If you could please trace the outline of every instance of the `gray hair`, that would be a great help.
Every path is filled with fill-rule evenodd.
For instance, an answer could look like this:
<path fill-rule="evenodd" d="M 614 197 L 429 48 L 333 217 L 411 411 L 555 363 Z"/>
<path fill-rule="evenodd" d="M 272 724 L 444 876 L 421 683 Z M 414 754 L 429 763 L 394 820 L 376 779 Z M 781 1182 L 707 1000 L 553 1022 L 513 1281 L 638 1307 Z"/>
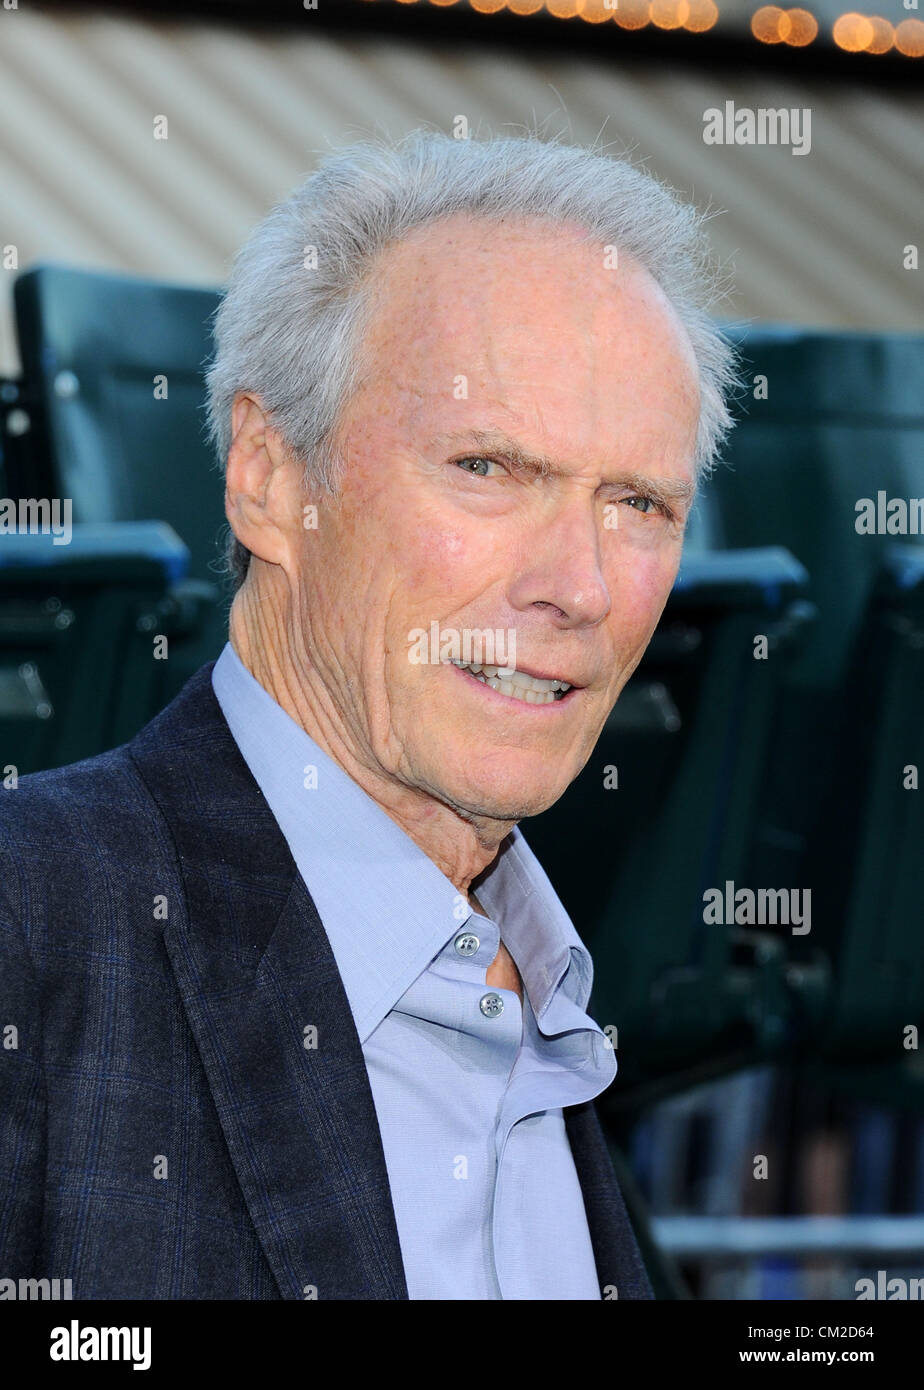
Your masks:
<path fill-rule="evenodd" d="M 361 341 L 374 307 L 374 259 L 388 245 L 423 225 L 459 212 L 485 218 L 538 217 L 557 224 L 578 223 L 591 236 L 640 262 L 660 285 L 689 336 L 698 366 L 701 403 L 695 462 L 699 477 L 710 471 L 733 421 L 725 399 L 739 382 L 737 352 L 708 312 L 720 286 L 702 225 L 708 217 L 631 161 L 529 134 L 482 139 L 458 139 L 434 130 L 416 130 L 395 143 L 373 136 L 325 157 L 314 172 L 258 224 L 235 258 L 227 290 L 214 318 L 215 355 L 207 373 L 209 435 L 224 468 L 232 441 L 231 409 L 238 391 L 257 394 L 289 450 L 305 465 L 305 484 L 333 493 L 339 484 L 341 464 L 334 443 L 339 420 L 362 375 Z M 231 535 L 226 563 L 238 586 L 245 579 L 251 553 Z"/>

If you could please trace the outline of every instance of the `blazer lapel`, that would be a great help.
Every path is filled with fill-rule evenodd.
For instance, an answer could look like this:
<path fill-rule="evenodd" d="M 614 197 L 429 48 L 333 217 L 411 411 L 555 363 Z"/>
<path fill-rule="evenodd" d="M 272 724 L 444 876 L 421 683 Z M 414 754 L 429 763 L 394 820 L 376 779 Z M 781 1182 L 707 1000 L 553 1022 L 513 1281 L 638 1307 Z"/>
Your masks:
<path fill-rule="evenodd" d="M 587 1102 L 581 1105 L 567 1108 L 564 1112 L 567 1132 L 582 1192 L 598 1277 L 603 1297 L 638 1300 L 654 1297 L 606 1145 L 606 1141 L 593 1102 Z"/>
<path fill-rule="evenodd" d="M 211 663 L 198 671 L 175 700 L 130 743 L 132 756 L 172 832 L 186 895 L 185 908 L 169 901 L 165 943 L 247 1207 L 283 1297 L 294 1299 L 408 1299 L 407 1289 L 381 1139 L 361 1046 L 328 938 L 282 834 L 235 743 L 211 688 Z"/>

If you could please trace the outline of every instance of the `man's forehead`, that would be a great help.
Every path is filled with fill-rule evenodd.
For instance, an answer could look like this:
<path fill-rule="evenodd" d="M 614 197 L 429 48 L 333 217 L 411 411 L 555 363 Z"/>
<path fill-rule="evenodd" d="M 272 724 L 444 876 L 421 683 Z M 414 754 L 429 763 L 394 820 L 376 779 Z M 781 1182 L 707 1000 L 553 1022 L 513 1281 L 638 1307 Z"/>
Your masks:
<path fill-rule="evenodd" d="M 590 254 L 587 237 L 579 248 L 583 277 L 575 293 L 575 265 L 562 277 L 561 264 L 570 260 L 576 233 L 534 222 L 493 228 L 502 240 L 490 243 L 492 228 L 473 219 L 445 219 L 396 244 L 379 282 L 376 308 L 363 344 L 365 402 L 354 401 L 361 414 L 377 416 L 376 428 L 413 428 L 418 438 L 469 426 L 499 425 L 515 441 L 526 441 L 535 471 L 540 439 L 560 460 L 570 443 L 577 454 L 597 453 L 594 443 L 632 431 L 636 451 L 668 444 L 673 469 L 686 452 L 684 417 L 698 409 L 698 379 L 690 344 L 658 286 L 642 268 L 625 261 L 618 272 L 623 293 L 597 293 L 603 258 Z M 495 269 L 526 236 L 542 255 L 522 273 L 528 283 L 514 288 L 509 276 L 490 274 L 482 257 L 462 276 L 467 250 L 473 243 L 496 254 Z M 518 421 L 532 422 L 533 430 L 508 427 Z M 504 419 L 486 419 L 485 407 Z"/>
<path fill-rule="evenodd" d="M 417 229 L 382 251 L 375 273 L 376 297 L 368 336 L 386 339 L 396 330 L 404 332 L 409 318 L 415 326 L 415 342 L 424 337 L 451 344 L 484 330 L 486 313 L 494 330 L 514 333 L 538 313 L 561 316 L 563 326 L 590 322 L 601 314 L 601 300 L 611 299 L 616 309 L 619 299 L 641 287 L 658 289 L 646 270 L 625 255 L 617 272 L 608 265 L 603 248 L 582 229 L 537 218 L 500 223 L 457 215 Z"/>
<path fill-rule="evenodd" d="M 642 355 L 655 371 L 660 360 L 674 372 L 698 374 L 688 338 L 660 286 L 641 265 L 625 254 L 615 263 L 583 228 L 537 218 L 499 222 L 459 214 L 416 229 L 384 250 L 375 273 L 375 296 L 364 339 L 366 375 L 395 378 L 405 388 L 426 390 L 447 367 L 461 374 L 469 367 L 498 368 L 549 355 L 548 374 L 573 370 L 606 372 L 608 362 L 618 371 L 648 329 Z"/>

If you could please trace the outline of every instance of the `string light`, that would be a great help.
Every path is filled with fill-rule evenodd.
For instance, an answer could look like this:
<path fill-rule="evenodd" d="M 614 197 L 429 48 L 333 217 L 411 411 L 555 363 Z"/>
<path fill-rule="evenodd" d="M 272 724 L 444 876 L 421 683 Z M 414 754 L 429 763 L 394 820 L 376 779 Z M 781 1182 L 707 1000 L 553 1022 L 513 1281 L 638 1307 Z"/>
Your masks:
<path fill-rule="evenodd" d="M 595 24 L 614 20 L 617 12 L 617 7 L 613 0 L 598 0 L 585 0 L 585 4 L 580 16 L 584 21 Z"/>
<path fill-rule="evenodd" d="M 689 17 L 690 11 L 688 0 L 651 0 L 650 13 L 651 21 L 656 27 L 669 30 L 682 27 Z"/>
<path fill-rule="evenodd" d="M 816 18 L 806 9 L 795 8 L 787 11 L 786 16 L 789 22 L 788 32 L 784 36 L 784 42 L 793 47 L 804 47 L 813 41 L 817 36 L 819 27 Z"/>
<path fill-rule="evenodd" d="M 879 54 L 887 52 L 893 46 L 895 34 L 892 24 L 887 20 L 879 16 L 871 16 L 869 21 L 873 29 L 873 37 L 864 51 L 873 54 Z"/>
<path fill-rule="evenodd" d="M 835 44 L 848 52 L 861 52 L 874 39 L 874 30 L 869 20 L 864 16 L 856 12 L 848 12 L 838 17 L 834 24 L 832 34 Z"/>
<path fill-rule="evenodd" d="M 908 57 L 919 57 L 924 56 L 924 21 L 913 19 L 905 19 L 896 26 L 894 33 L 894 43 L 899 52 Z"/>
<path fill-rule="evenodd" d="M 718 19 L 719 12 L 714 0 L 691 0 L 690 7 L 690 12 L 684 26 L 689 32 L 705 32 L 714 26 Z"/>
<path fill-rule="evenodd" d="M 760 42 L 771 44 L 782 42 L 781 23 L 784 18 L 784 12 L 779 6 L 762 6 L 756 11 L 751 20 L 751 31 Z"/>
<path fill-rule="evenodd" d="M 638 30 L 647 26 L 650 21 L 650 9 L 649 0 L 621 0 L 615 17 L 617 25 L 627 30 Z"/>
<path fill-rule="evenodd" d="M 553 18 L 580 19 L 593 25 L 613 20 L 623 30 L 640 30 L 651 24 L 660 30 L 702 33 L 712 28 L 720 20 L 716 0 L 393 0 L 406 6 L 421 3 L 444 9 L 459 5 L 485 15 L 507 12 L 524 18 L 543 12 Z M 908 17 L 894 27 L 886 18 L 849 11 L 837 17 L 830 33 L 835 45 L 845 52 L 877 55 L 894 51 L 911 58 L 924 57 L 924 21 Z M 760 43 L 802 48 L 814 42 L 820 33 L 817 18 L 808 10 L 800 7 L 785 9 L 778 5 L 761 5 L 750 20 L 751 33 Z"/>

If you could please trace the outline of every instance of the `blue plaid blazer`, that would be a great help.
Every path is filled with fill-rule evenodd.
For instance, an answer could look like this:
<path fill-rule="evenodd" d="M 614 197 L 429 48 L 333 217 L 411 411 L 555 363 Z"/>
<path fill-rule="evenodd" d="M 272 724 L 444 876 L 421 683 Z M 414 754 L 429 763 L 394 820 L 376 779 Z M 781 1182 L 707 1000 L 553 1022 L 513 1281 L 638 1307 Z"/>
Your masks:
<path fill-rule="evenodd" d="M 286 843 L 231 735 L 211 687 L 210 663 L 128 744 L 90 760 L 23 778 L 18 788 L 0 791 L 0 1278 L 70 1278 L 75 1299 L 296 1299 L 387 1300 L 408 1298 L 383 1151 L 361 1047 L 328 939 Z M 589 1103 L 565 1111 L 601 1285 L 615 1285 L 619 1299 L 653 1297 L 594 1110 Z M 316 1049 L 302 1045 L 308 1024 L 318 1028 Z"/>

